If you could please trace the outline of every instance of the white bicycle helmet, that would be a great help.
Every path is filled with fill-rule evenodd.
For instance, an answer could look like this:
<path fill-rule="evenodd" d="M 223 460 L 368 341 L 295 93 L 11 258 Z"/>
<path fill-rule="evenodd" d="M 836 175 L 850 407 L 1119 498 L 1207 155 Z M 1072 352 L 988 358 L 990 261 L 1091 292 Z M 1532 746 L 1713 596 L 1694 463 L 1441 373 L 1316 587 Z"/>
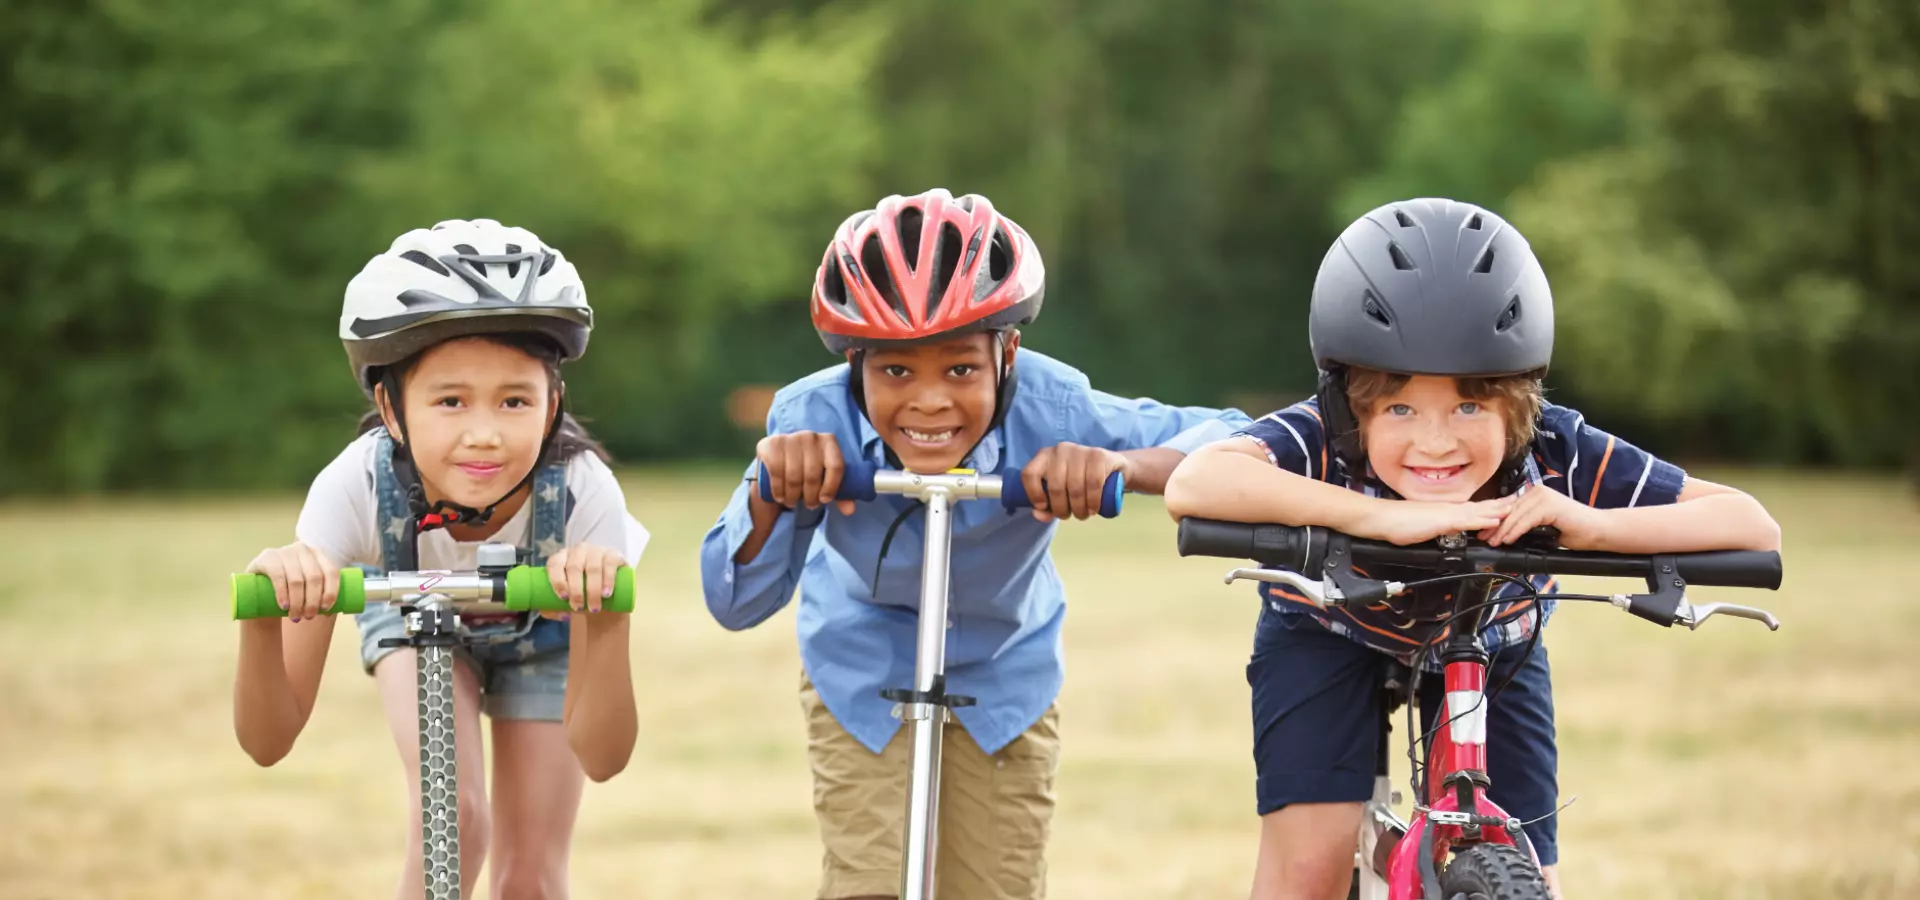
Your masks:
<path fill-rule="evenodd" d="M 416 229 L 399 236 L 387 251 L 372 258 L 346 288 L 340 323 L 340 336 L 360 386 L 370 394 L 380 368 L 395 364 L 441 341 L 470 335 L 509 332 L 535 332 L 552 338 L 560 348 L 562 362 L 578 359 L 585 351 L 594 318 L 576 267 L 530 231 L 486 219 L 442 221 L 429 229 Z"/>

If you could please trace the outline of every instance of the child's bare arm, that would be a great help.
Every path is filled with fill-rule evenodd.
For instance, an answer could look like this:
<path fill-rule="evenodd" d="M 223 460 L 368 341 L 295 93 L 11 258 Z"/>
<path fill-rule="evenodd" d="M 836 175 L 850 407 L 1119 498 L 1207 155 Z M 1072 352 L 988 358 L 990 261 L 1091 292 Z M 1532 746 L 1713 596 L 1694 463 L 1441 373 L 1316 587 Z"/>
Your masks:
<path fill-rule="evenodd" d="M 234 727 L 239 744 L 258 765 L 271 766 L 286 756 L 309 719 L 322 678 L 335 617 L 325 616 L 296 623 L 288 619 L 253 619 L 241 623 L 240 649 L 234 691 Z"/>
<path fill-rule="evenodd" d="M 609 779 L 623 770 L 631 755 L 637 737 L 637 721 L 629 661 L 630 614 L 602 612 L 602 602 L 613 594 L 619 570 L 626 563 L 619 552 L 590 543 L 581 543 L 560 550 L 545 561 L 548 578 L 557 595 L 567 599 L 572 609 L 569 650 L 569 667 L 563 706 L 563 720 L 569 744 L 584 773 L 597 782 Z"/>
<path fill-rule="evenodd" d="M 1758 501 L 1738 489 L 1690 477 L 1673 504 L 1605 509 L 1595 509 L 1549 489 L 1527 491 L 1501 526 L 1486 533 L 1491 544 L 1508 543 L 1537 525 L 1552 525 L 1561 531 L 1561 543 L 1568 548 L 1634 554 L 1735 550 L 1778 551 L 1782 537 L 1778 524 Z"/>
<path fill-rule="evenodd" d="M 604 782 L 622 771 L 629 761 L 637 739 L 637 719 L 629 658 L 630 614 L 590 613 L 572 616 L 569 667 L 563 714 L 569 744 L 587 776 L 597 782 Z"/>
<path fill-rule="evenodd" d="M 1135 493 L 1148 494 L 1164 494 L 1168 480 L 1187 454 L 1175 449 L 1163 447 L 1152 447 L 1133 450 L 1120 451 L 1120 455 L 1127 459 L 1127 490 Z"/>

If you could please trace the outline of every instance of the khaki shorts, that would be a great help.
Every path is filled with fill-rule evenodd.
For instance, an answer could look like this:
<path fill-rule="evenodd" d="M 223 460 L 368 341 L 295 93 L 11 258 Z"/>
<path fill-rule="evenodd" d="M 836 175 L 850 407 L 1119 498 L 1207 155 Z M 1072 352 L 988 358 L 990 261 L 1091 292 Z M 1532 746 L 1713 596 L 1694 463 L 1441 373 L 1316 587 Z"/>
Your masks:
<path fill-rule="evenodd" d="M 1050 708 L 1037 723 L 996 754 L 986 755 L 954 718 L 947 723 L 943 734 L 937 889 L 940 900 L 1039 900 L 1045 896 L 1045 853 L 1055 801 L 1054 784 L 1059 757 L 1058 708 Z M 901 728 L 879 756 L 852 737 L 833 717 L 803 673 L 800 697 L 808 728 L 808 752 L 814 778 L 814 803 L 824 846 L 820 900 L 870 896 L 898 896 L 910 760 L 910 728 Z"/>

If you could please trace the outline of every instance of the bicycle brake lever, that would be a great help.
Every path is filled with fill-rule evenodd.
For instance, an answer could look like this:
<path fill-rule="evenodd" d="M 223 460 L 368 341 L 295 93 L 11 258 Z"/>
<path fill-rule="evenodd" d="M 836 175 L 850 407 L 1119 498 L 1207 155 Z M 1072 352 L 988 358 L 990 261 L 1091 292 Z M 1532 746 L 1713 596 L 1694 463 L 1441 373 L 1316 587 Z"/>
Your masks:
<path fill-rule="evenodd" d="M 1238 579 L 1245 579 L 1289 586 L 1299 592 L 1316 608 L 1323 610 L 1344 605 L 1348 598 L 1335 583 L 1315 581 L 1291 571 L 1261 568 L 1239 568 L 1231 571 L 1224 579 L 1229 584 Z M 1395 581 L 1381 582 L 1362 580 L 1362 586 L 1370 589 L 1377 585 L 1381 598 L 1402 596 L 1407 590 L 1405 583 Z M 1370 595 L 1361 595 L 1364 600 Z"/>
<path fill-rule="evenodd" d="M 1321 583 L 1290 571 L 1261 568 L 1236 568 L 1226 575 L 1224 581 L 1229 584 L 1241 579 L 1253 580 L 1268 583 L 1285 585 L 1297 591 L 1318 609 L 1325 610 L 1328 604 L 1328 598 Z"/>
<path fill-rule="evenodd" d="M 1687 603 L 1682 605 L 1676 618 L 1677 622 L 1685 625 L 1691 630 L 1696 630 L 1707 620 L 1717 614 L 1754 620 L 1764 623 L 1771 631 L 1777 631 L 1780 627 L 1780 623 L 1776 617 L 1764 609 L 1734 604 L 1715 602 L 1697 605 Z"/>

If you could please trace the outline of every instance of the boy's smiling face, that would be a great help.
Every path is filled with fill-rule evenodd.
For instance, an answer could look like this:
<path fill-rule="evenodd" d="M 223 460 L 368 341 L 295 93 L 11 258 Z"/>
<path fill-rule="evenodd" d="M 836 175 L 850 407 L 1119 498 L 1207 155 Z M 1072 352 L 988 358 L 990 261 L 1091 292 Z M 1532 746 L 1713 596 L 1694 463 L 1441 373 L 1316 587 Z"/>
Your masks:
<path fill-rule="evenodd" d="M 869 350 L 861 361 L 868 417 L 878 433 L 908 471 L 935 475 L 959 466 L 993 420 L 996 400 L 996 370 L 1002 361 L 995 358 L 996 342 L 992 334 L 978 333 L 938 343 Z M 1018 343 L 1018 333 L 1012 332 L 1005 343 L 1009 362 Z"/>
<path fill-rule="evenodd" d="M 1407 500 L 1466 502 L 1494 477 L 1505 457 L 1507 444 L 1506 414 L 1498 399 L 1473 400 L 1462 395 L 1454 378 L 1434 376 L 1411 376 L 1400 389 L 1378 397 L 1362 415 L 1362 429 L 1368 458 L 1378 479 Z"/>

